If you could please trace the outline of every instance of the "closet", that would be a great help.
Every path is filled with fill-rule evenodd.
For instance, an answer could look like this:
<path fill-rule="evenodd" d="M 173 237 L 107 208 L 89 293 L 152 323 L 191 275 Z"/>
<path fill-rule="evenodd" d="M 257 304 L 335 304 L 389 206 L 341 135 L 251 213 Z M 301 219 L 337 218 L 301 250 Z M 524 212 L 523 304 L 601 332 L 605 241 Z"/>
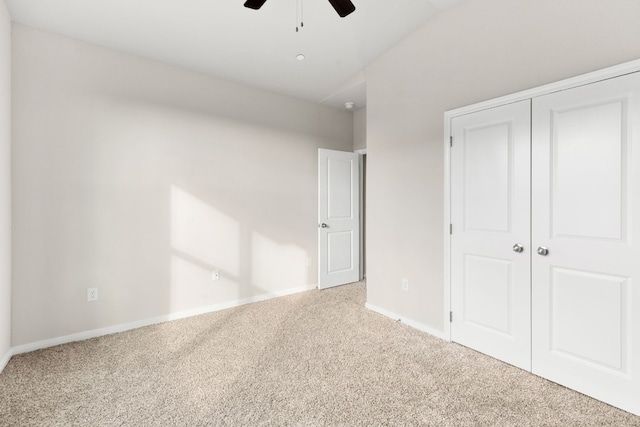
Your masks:
<path fill-rule="evenodd" d="M 495 102 L 447 112 L 445 121 L 448 128 L 447 239 L 448 310 L 451 340 L 636 414 L 640 416 L 640 71 L 613 77 L 588 77 L 506 99 L 502 106 Z"/>

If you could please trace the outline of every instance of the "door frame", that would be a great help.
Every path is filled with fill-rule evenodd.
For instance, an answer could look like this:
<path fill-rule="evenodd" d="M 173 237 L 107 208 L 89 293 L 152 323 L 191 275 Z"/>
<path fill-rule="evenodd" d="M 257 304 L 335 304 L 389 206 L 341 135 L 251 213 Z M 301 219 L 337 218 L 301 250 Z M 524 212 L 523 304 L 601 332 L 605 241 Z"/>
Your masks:
<path fill-rule="evenodd" d="M 527 90 L 466 106 L 446 111 L 444 115 L 444 217 L 443 225 L 444 243 L 444 308 L 443 313 L 444 325 L 443 338 L 451 342 L 451 324 L 450 320 L 451 304 L 451 247 L 450 243 L 451 217 L 451 166 L 450 149 L 452 141 L 451 122 L 452 118 L 503 105 L 521 101 L 580 86 L 640 71 L 640 59 L 603 69 Z"/>
<path fill-rule="evenodd" d="M 365 189 L 366 191 L 366 179 L 365 160 L 367 153 L 367 148 L 353 150 L 359 155 L 359 164 L 360 184 L 359 188 L 360 214 L 359 222 L 360 222 L 360 273 L 360 280 L 366 279 L 366 269 L 365 271 L 366 259 L 365 246 L 366 238 L 365 234 L 366 230 L 365 222 L 366 214 L 365 210 L 366 198 Z"/>

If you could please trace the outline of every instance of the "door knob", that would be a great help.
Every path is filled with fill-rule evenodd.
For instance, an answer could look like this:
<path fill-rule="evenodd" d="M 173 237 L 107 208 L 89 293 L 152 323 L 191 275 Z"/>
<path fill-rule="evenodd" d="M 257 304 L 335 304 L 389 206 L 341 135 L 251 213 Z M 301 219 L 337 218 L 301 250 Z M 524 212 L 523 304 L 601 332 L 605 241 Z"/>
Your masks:
<path fill-rule="evenodd" d="M 321 223 L 320 226 L 322 228 L 328 228 L 328 225 L 325 223 Z"/>
<path fill-rule="evenodd" d="M 518 243 L 513 246 L 513 251 L 517 253 L 520 253 L 524 251 L 524 246 Z"/>
<path fill-rule="evenodd" d="M 548 255 L 549 251 L 548 248 L 541 246 L 539 248 L 538 246 L 537 252 L 539 255 L 544 256 Z"/>

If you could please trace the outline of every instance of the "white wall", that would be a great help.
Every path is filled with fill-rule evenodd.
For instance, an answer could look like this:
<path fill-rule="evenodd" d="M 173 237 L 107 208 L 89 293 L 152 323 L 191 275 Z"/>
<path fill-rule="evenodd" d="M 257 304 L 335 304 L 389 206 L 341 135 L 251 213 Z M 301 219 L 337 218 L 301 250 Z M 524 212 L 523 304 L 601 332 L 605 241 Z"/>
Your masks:
<path fill-rule="evenodd" d="M 242 86 L 15 24 L 13 35 L 14 106 L 13 116 L 14 136 L 14 271 L 13 346 L 146 319 L 316 284 L 317 151 L 318 147 L 352 151 L 353 125 L 351 112 L 341 111 Z M 86 287 L 99 287 L 99 301 L 87 303 Z M 211 270 L 220 269 L 222 280 L 212 282 Z M 307 257 L 314 259 L 313 268 L 306 267 Z"/>
<path fill-rule="evenodd" d="M 366 108 L 364 108 L 353 112 L 354 129 L 353 130 L 354 135 L 353 140 L 353 146 L 354 150 L 362 149 L 366 149 L 367 146 L 366 141 Z"/>
<path fill-rule="evenodd" d="M 0 372 L 3 368 L 9 357 L 11 346 L 11 166 L 10 162 L 11 132 L 11 26 L 10 17 L 6 8 L 4 1 L 0 1 Z"/>
<path fill-rule="evenodd" d="M 367 151 L 368 155 L 367 230 L 367 254 L 368 304 L 401 316 L 436 333 L 444 330 L 443 291 L 443 199 L 443 114 L 446 110 L 497 97 L 635 59 L 640 58 L 640 2 L 636 0 L 547 0 L 525 1 L 501 0 L 471 0 L 445 11 L 382 56 L 367 69 Z M 409 292 L 401 291 L 401 278 L 409 278 Z"/>

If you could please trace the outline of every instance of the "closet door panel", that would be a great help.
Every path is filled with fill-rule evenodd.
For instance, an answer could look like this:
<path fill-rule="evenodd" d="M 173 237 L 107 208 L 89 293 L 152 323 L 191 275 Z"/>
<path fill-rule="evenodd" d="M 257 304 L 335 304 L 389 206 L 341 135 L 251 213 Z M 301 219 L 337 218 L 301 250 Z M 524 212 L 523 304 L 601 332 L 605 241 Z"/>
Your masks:
<path fill-rule="evenodd" d="M 570 106 L 565 110 L 559 109 L 552 112 L 550 117 L 552 129 L 551 202 L 551 236 L 563 237 L 618 240 L 626 237 L 626 202 L 628 197 L 626 185 L 627 175 L 625 160 L 628 149 L 628 140 L 623 130 L 626 126 L 628 103 L 626 99 L 613 99 L 586 106 Z"/>
<path fill-rule="evenodd" d="M 640 413 L 640 292 L 634 280 L 640 277 L 640 230 L 633 228 L 632 219 L 640 214 L 640 74 L 625 76 L 535 98 L 532 113 L 532 237 L 533 251 L 541 248 L 542 255 L 534 253 L 532 259 L 532 370 L 537 374 L 632 412 Z"/>
<path fill-rule="evenodd" d="M 530 101 L 525 101 L 452 119 L 453 146 L 451 150 L 451 184 L 453 233 L 451 237 L 451 296 L 453 317 L 451 332 L 454 341 L 530 371 L 530 143 Z M 523 251 L 514 253 L 515 244 L 521 245 Z"/>

